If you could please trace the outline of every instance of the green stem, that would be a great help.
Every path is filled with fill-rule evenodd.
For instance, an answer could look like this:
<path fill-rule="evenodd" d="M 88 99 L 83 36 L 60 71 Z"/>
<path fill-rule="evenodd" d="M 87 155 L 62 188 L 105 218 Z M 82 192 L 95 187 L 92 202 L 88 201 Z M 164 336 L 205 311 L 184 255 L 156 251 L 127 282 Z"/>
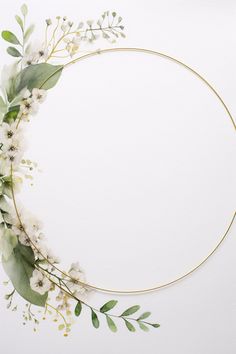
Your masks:
<path fill-rule="evenodd" d="M 85 30 L 81 31 L 78 31 L 80 30 L 68 32 L 62 35 L 55 44 L 52 49 L 47 59 L 46 58 L 46 62 L 50 59 L 57 50 L 57 48 L 64 38 L 70 35 L 76 34 L 79 33 L 84 33 L 96 31 L 110 31 L 113 29 L 120 28 L 120 26 L 109 26 L 102 28 L 103 27 L 93 28 L 89 28 Z"/>
<path fill-rule="evenodd" d="M 142 320 L 135 319 L 135 318 L 112 314 L 109 313 L 109 314 L 101 312 L 100 310 L 92 306 L 76 297 L 70 290 L 64 281 L 64 280 L 55 274 L 45 269 L 38 264 L 37 263 L 37 267 L 41 269 L 40 270 L 45 272 L 54 277 L 59 281 L 59 285 L 55 282 L 50 278 L 49 278 L 51 282 L 55 285 L 61 290 L 69 296 L 75 300 L 80 302 L 88 308 L 93 311 L 101 314 L 105 316 L 108 316 L 113 318 L 127 320 L 142 323 L 149 325 L 151 325 L 151 324 Z M 66 290 L 61 286 L 63 285 L 67 290 Z"/>
<path fill-rule="evenodd" d="M 46 306 L 52 308 L 63 320 L 66 326 L 68 326 L 68 324 L 65 318 L 61 312 L 59 311 L 53 306 L 48 303 L 46 303 Z"/>

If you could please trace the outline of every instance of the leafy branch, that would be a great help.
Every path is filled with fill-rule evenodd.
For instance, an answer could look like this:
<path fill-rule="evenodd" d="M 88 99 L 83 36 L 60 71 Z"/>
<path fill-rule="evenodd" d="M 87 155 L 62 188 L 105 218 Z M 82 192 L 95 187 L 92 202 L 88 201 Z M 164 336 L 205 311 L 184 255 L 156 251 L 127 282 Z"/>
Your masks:
<path fill-rule="evenodd" d="M 7 50 L 8 54 L 14 57 L 18 57 L 23 58 L 25 54 L 25 46 L 31 35 L 34 29 L 34 25 L 30 25 L 27 29 L 26 26 L 26 17 L 28 13 L 28 9 L 26 5 L 25 4 L 21 6 L 21 13 L 22 17 L 18 15 L 15 16 L 16 21 L 20 27 L 22 34 L 22 40 L 20 41 L 15 34 L 8 30 L 6 30 L 2 31 L 2 38 L 6 41 L 14 45 L 14 47 L 12 46 L 8 47 Z M 16 47 L 20 47 L 21 51 L 16 48 Z"/>
<path fill-rule="evenodd" d="M 124 27 L 121 23 L 122 21 L 122 17 L 118 16 L 116 12 L 105 11 L 97 21 L 87 21 L 86 23 L 80 22 L 78 26 L 74 28 L 74 24 L 71 22 L 67 22 L 68 29 L 63 31 L 62 35 L 56 39 L 56 35 L 61 25 L 62 28 L 66 27 L 66 18 L 61 19 L 60 17 L 57 18 L 57 22 L 54 28 L 51 39 L 49 41 L 45 41 L 49 43 L 48 47 L 51 47 L 48 57 L 46 61 L 53 57 L 59 57 L 55 55 L 60 52 L 64 52 L 67 49 L 61 46 L 64 41 L 70 42 L 66 39 L 69 37 L 71 38 L 71 42 L 73 42 L 73 38 L 71 36 L 75 35 L 80 42 L 87 42 L 92 43 L 101 37 L 113 43 L 120 37 L 125 38 Z M 51 20 L 46 20 L 46 38 L 47 36 L 48 28 L 51 24 Z"/>
<path fill-rule="evenodd" d="M 81 313 L 84 306 L 90 309 L 91 313 L 91 320 L 94 328 L 98 329 L 100 326 L 99 315 L 102 315 L 106 317 L 106 321 L 109 328 L 112 332 L 117 332 L 117 326 L 113 319 L 118 319 L 123 320 L 125 324 L 127 329 L 131 332 L 135 332 L 136 330 L 133 323 L 138 324 L 140 329 L 146 332 L 149 331 L 149 327 L 158 328 L 161 326 L 158 324 L 145 321 L 151 314 L 151 312 L 145 312 L 135 318 L 130 316 L 136 313 L 140 310 L 140 305 L 135 305 L 130 307 L 121 313 L 120 315 L 112 314 L 109 312 L 118 304 L 118 300 L 111 300 L 107 302 L 99 309 L 96 308 L 81 300 L 72 293 L 68 287 L 64 279 L 60 278 L 59 276 L 40 266 L 40 263 L 36 265 L 40 270 L 47 273 L 51 282 L 70 297 L 74 299 L 77 303 L 74 310 L 75 317 L 79 317 Z M 51 275 L 58 280 L 58 284 L 56 281 L 52 280 Z"/>
<path fill-rule="evenodd" d="M 151 323 L 143 320 L 147 318 L 152 314 L 149 312 L 145 312 L 136 318 L 130 316 L 140 310 L 140 306 L 138 305 L 133 306 L 127 309 L 120 315 L 111 314 L 109 311 L 113 309 L 117 305 L 118 301 L 114 300 L 111 300 L 103 305 L 99 310 L 79 300 L 78 301 L 74 311 L 77 318 L 81 314 L 82 310 L 82 304 L 90 308 L 91 312 L 91 318 L 94 328 L 99 328 L 100 324 L 99 319 L 97 314 L 104 315 L 106 318 L 107 324 L 109 328 L 112 332 L 117 332 L 117 327 L 115 323 L 112 318 L 119 319 L 123 320 L 127 328 L 131 332 L 135 332 L 136 328 L 134 327 L 133 323 L 137 323 L 139 325 L 140 329 L 147 332 L 150 326 L 154 328 L 160 327 L 160 325 L 155 323 Z"/>

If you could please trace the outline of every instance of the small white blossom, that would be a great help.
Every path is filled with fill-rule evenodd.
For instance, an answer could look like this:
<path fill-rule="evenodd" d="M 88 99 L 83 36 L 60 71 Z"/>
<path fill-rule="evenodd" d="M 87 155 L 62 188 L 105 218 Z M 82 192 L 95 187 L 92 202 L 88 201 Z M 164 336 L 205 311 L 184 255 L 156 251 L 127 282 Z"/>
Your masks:
<path fill-rule="evenodd" d="M 41 103 L 45 101 L 47 95 L 47 91 L 42 89 L 34 88 L 32 91 L 32 99 L 36 102 Z"/>
<path fill-rule="evenodd" d="M 79 33 L 71 39 L 67 38 L 64 39 L 64 40 L 66 44 L 66 49 L 69 54 L 71 57 L 78 52 L 81 40 Z"/>
<path fill-rule="evenodd" d="M 79 263 L 73 263 L 71 266 L 70 270 L 68 273 L 70 277 L 70 280 L 67 281 L 67 285 L 70 290 L 73 294 L 84 294 L 86 290 L 85 286 L 82 284 L 80 283 L 85 283 L 85 276 L 80 267 L 79 268 Z"/>
<path fill-rule="evenodd" d="M 46 259 L 47 259 L 48 254 L 47 253 L 47 248 L 45 244 L 43 243 L 37 242 L 35 243 L 36 247 L 37 248 L 33 248 L 34 254 L 36 258 L 42 261 Z"/>
<path fill-rule="evenodd" d="M 37 292 L 42 295 L 43 295 L 50 290 L 51 286 L 51 283 L 49 279 L 41 272 L 37 270 L 34 270 L 32 276 L 30 280 L 30 283 L 31 289 Z"/>
<path fill-rule="evenodd" d="M 10 155 L 14 154 L 14 156 L 18 154 L 23 155 L 23 153 L 25 150 L 25 144 L 24 140 L 18 138 L 14 138 L 12 139 L 8 139 L 8 141 L 3 145 L 2 150 L 5 155 Z"/>
<path fill-rule="evenodd" d="M 31 242 L 35 244 L 38 243 L 41 237 L 41 230 L 42 224 L 34 217 L 30 215 L 23 208 L 19 208 L 18 211 L 19 219 L 17 215 L 13 216 L 11 220 L 12 228 L 12 229 L 17 236 L 18 236 L 19 240 L 22 244 L 27 246 L 31 245 Z"/>
<path fill-rule="evenodd" d="M 60 263 L 60 261 L 59 257 L 55 256 L 52 251 L 53 250 L 47 249 L 47 257 L 46 257 L 48 261 L 52 264 L 56 264 Z"/>
<path fill-rule="evenodd" d="M 33 115 L 37 113 L 39 107 L 37 102 L 30 97 L 28 98 L 23 100 L 20 106 L 20 114 L 25 115 L 23 116 Z"/>
<path fill-rule="evenodd" d="M 0 141 L 3 145 L 6 142 L 10 141 L 12 139 L 16 136 L 21 137 L 21 133 L 22 131 L 20 127 L 17 127 L 17 122 L 16 122 L 9 124 L 4 122 L 0 127 Z"/>
<path fill-rule="evenodd" d="M 49 49 L 45 48 L 44 44 L 38 45 L 38 44 L 33 47 L 34 48 L 29 48 L 29 49 L 28 53 L 24 56 L 22 60 L 22 64 L 25 66 L 27 66 L 43 62 L 47 59 L 48 55 L 48 50 Z"/>
<path fill-rule="evenodd" d="M 19 240 L 21 244 L 27 246 L 31 246 L 31 238 L 27 237 L 29 236 L 27 235 L 23 232 L 21 232 L 19 236 Z"/>
<path fill-rule="evenodd" d="M 18 152 L 19 153 L 12 152 L 14 151 L 10 151 L 6 154 L 5 159 L 5 163 L 6 161 L 7 165 L 10 172 L 11 168 L 16 172 L 18 169 L 22 161 L 23 154 Z"/>

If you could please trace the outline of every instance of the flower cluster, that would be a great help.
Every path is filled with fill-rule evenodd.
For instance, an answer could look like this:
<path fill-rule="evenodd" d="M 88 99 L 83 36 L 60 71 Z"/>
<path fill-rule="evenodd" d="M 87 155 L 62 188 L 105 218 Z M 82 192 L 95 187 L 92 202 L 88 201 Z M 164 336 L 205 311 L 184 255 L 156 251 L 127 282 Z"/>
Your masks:
<path fill-rule="evenodd" d="M 36 114 L 39 108 L 39 104 L 43 102 L 46 99 L 47 91 L 42 89 L 34 88 L 31 93 L 28 89 L 24 92 L 23 97 L 23 99 L 20 105 L 19 118 L 21 119 L 28 120 L 30 115 L 32 115 Z"/>
<path fill-rule="evenodd" d="M 25 144 L 22 138 L 22 133 L 21 129 L 17 130 L 17 122 L 12 122 L 10 123 L 2 123 L 0 134 L 0 147 L 1 145 L 0 155 L 2 170 L 2 176 L 9 175 L 11 166 L 15 169 L 20 165 L 23 155 L 25 148 Z"/>

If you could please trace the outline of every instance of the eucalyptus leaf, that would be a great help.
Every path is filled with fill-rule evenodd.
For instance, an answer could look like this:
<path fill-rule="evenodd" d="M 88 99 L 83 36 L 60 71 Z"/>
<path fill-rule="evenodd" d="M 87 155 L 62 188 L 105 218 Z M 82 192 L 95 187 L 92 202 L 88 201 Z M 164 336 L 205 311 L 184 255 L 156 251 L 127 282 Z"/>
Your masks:
<path fill-rule="evenodd" d="M 23 4 L 21 7 L 21 11 L 24 17 L 25 16 L 28 14 L 28 8 L 26 4 Z"/>
<path fill-rule="evenodd" d="M 11 212 L 11 209 L 5 197 L 1 195 L 0 198 L 0 210 L 1 210 L 8 213 Z"/>
<path fill-rule="evenodd" d="M 149 329 L 144 323 L 140 322 L 138 322 L 140 329 L 146 332 L 150 331 L 149 330 Z"/>
<path fill-rule="evenodd" d="M 14 249 L 11 255 L 7 261 L 3 256 L 2 259 L 3 266 L 5 271 L 9 277 L 14 287 L 19 294 L 26 300 L 32 304 L 39 306 L 44 307 L 48 297 L 48 293 L 41 295 L 31 289 L 30 284 L 30 279 L 34 270 L 35 269 L 33 265 L 34 261 L 34 255 L 32 249 L 29 247 L 18 244 Z"/>
<path fill-rule="evenodd" d="M 74 311 L 76 317 L 77 315 L 77 317 L 81 314 L 82 308 L 82 306 L 81 301 L 78 301 Z"/>
<path fill-rule="evenodd" d="M 31 34 L 33 33 L 35 27 L 32 23 L 32 25 L 30 25 L 28 29 L 26 31 L 24 37 L 25 42 L 27 42 Z"/>
<path fill-rule="evenodd" d="M 134 326 L 133 327 L 133 323 L 132 325 L 129 321 L 125 320 L 126 327 L 127 327 L 130 332 L 135 332 L 136 330 Z"/>
<path fill-rule="evenodd" d="M 6 30 L 4 31 L 2 31 L 2 38 L 7 41 L 13 44 L 19 45 L 20 43 L 16 36 L 11 32 Z"/>
<path fill-rule="evenodd" d="M 57 66 L 45 63 L 30 65 L 24 69 L 18 77 L 18 81 L 16 87 L 16 93 L 19 93 L 22 89 L 26 87 L 30 90 L 34 88 L 41 88 L 46 90 L 50 89 L 55 86 L 59 79 L 61 75 L 63 68 L 62 64 Z"/>
<path fill-rule="evenodd" d="M 23 33 L 24 29 L 23 21 L 20 16 L 16 15 L 15 18 L 17 22 L 21 28 L 21 29 Z"/>
<path fill-rule="evenodd" d="M 113 333 L 117 332 L 117 328 L 116 325 L 112 319 L 107 314 L 106 318 L 108 326 L 112 332 L 115 332 Z"/>
<path fill-rule="evenodd" d="M 147 318 L 151 315 L 151 312 L 146 312 L 142 314 L 138 319 L 139 320 L 143 320 Z"/>
<path fill-rule="evenodd" d="M 7 105 L 1 96 L 0 97 L 0 112 L 2 113 L 6 113 L 7 109 Z"/>
<path fill-rule="evenodd" d="M 113 308 L 115 307 L 118 302 L 119 301 L 113 300 L 110 301 L 105 304 L 100 308 L 100 312 L 104 313 L 109 311 Z"/>
<path fill-rule="evenodd" d="M 14 98 L 10 103 L 10 109 L 11 109 L 15 106 L 21 105 L 20 104 L 23 99 L 24 94 L 26 90 L 27 89 L 24 89 L 20 91 Z"/>
<path fill-rule="evenodd" d="M 97 314 L 91 309 L 91 317 L 94 328 L 98 329 L 100 324 L 99 321 Z"/>
<path fill-rule="evenodd" d="M 16 236 L 12 231 L 11 229 L 2 229 L 0 233 L 0 250 L 5 260 L 8 260 L 12 253 L 14 248 L 17 246 L 18 242 L 18 240 Z"/>
<path fill-rule="evenodd" d="M 131 315 L 138 311 L 140 308 L 140 306 L 138 305 L 134 305 L 136 306 L 133 306 L 124 311 L 121 315 L 121 317 L 123 317 Z"/>
<path fill-rule="evenodd" d="M 22 57 L 22 54 L 14 47 L 8 47 L 7 49 L 7 53 L 12 56 L 15 57 Z"/>

